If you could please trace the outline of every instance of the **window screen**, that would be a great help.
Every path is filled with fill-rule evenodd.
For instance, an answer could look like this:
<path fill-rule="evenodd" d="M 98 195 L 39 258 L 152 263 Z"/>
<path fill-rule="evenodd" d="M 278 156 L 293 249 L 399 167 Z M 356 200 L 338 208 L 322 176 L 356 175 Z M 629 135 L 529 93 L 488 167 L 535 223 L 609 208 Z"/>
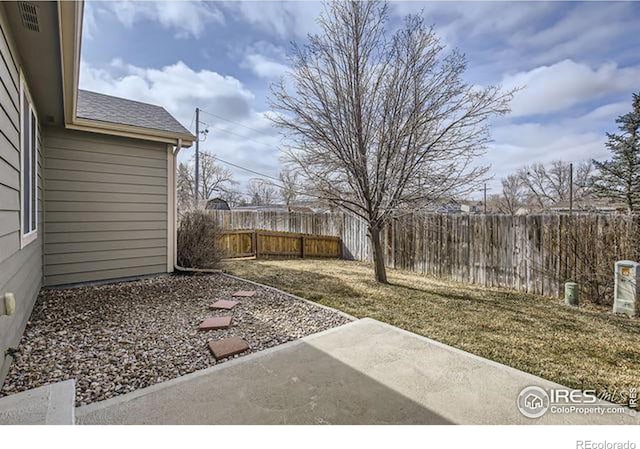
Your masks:
<path fill-rule="evenodd" d="M 31 222 L 31 179 L 30 181 L 31 175 L 30 134 L 30 124 L 29 103 L 25 92 L 23 95 L 23 105 L 22 136 L 23 140 L 22 153 L 22 177 L 23 225 L 23 234 L 27 234 L 30 232 Z"/>

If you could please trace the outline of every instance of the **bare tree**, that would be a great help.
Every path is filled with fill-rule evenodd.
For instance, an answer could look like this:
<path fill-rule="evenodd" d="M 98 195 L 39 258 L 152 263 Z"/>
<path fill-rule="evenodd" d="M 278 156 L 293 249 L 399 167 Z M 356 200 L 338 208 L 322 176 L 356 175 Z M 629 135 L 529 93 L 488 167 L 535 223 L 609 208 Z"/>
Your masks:
<path fill-rule="evenodd" d="M 381 235 L 384 224 L 394 217 L 409 213 L 436 201 L 476 190 L 487 169 L 474 163 L 489 141 L 487 119 L 506 112 L 513 92 L 503 92 L 496 86 L 481 88 L 466 83 L 462 77 L 466 67 L 465 57 L 457 51 L 444 55 L 444 46 L 431 28 L 417 15 L 408 16 L 400 30 L 389 36 L 385 27 L 388 17 L 388 5 L 375 1 L 357 2 L 328 2 L 318 20 L 322 31 L 320 35 L 309 36 L 308 46 L 293 45 L 290 75 L 272 88 L 271 103 L 277 114 L 271 118 L 288 134 L 292 144 L 286 154 L 322 198 L 351 212 L 367 222 L 372 245 L 376 279 L 387 283 Z"/>
<path fill-rule="evenodd" d="M 235 190 L 234 186 L 237 185 L 230 170 L 216 163 L 215 156 L 209 153 L 202 152 L 200 155 L 200 183 L 199 190 L 200 204 L 195 205 L 195 172 L 193 158 L 188 162 L 183 162 L 179 164 L 177 172 L 177 190 L 178 210 L 180 214 L 191 209 L 204 207 L 206 201 L 215 195 L 222 197 L 226 195 L 230 195 Z"/>
<path fill-rule="evenodd" d="M 523 167 L 517 174 L 525 187 L 532 202 L 540 209 L 545 209 L 569 201 L 570 183 L 570 164 L 563 161 L 557 160 L 552 162 L 547 166 L 539 163 Z M 591 177 L 593 176 L 593 167 L 590 161 L 575 165 L 573 190 L 574 196 L 574 201 L 578 203 L 587 199 L 590 194 Z"/>
<path fill-rule="evenodd" d="M 501 180 L 502 186 L 502 192 L 498 195 L 492 195 L 492 202 L 500 213 L 515 215 L 519 209 L 525 205 L 526 201 L 526 190 L 520 177 L 517 175 L 512 174 Z"/>
<path fill-rule="evenodd" d="M 250 204 L 258 206 L 269 205 L 274 204 L 276 197 L 276 187 L 271 183 L 265 180 L 254 178 L 249 181 L 247 187 L 247 192 L 250 199 Z"/>
<path fill-rule="evenodd" d="M 297 172 L 289 168 L 283 168 L 279 174 L 280 194 L 290 213 L 292 204 L 296 201 L 299 195 L 298 191 L 299 187 L 299 176 Z"/>
<path fill-rule="evenodd" d="M 186 212 L 194 208 L 194 196 L 195 184 L 193 174 L 193 172 L 187 163 L 182 162 L 178 166 L 176 177 L 177 199 L 177 205 L 178 213 L 181 217 Z"/>
<path fill-rule="evenodd" d="M 200 198 L 207 200 L 211 198 L 214 194 L 221 194 L 229 190 L 238 182 L 234 180 L 232 171 L 216 162 L 215 156 L 209 153 L 204 152 L 200 154 L 200 180 L 201 184 L 199 188 Z"/>

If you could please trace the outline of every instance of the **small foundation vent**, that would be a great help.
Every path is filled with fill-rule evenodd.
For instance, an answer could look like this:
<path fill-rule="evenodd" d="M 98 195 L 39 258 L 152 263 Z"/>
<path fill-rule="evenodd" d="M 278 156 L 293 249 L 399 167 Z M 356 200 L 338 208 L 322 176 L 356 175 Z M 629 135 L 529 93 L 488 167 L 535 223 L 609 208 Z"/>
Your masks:
<path fill-rule="evenodd" d="M 19 1 L 18 4 L 23 26 L 30 31 L 39 32 L 38 8 L 33 2 Z"/>

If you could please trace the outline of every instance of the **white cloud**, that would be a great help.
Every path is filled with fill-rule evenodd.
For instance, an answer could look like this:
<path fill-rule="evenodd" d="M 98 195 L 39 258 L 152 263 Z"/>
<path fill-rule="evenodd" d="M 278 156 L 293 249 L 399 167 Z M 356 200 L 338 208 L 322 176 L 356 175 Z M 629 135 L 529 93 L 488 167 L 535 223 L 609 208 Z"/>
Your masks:
<path fill-rule="evenodd" d="M 552 123 L 529 122 L 519 124 L 511 123 L 506 118 L 492 128 L 492 136 L 494 140 L 489 146 L 484 162 L 490 164 L 495 177 L 490 184 L 494 192 L 500 191 L 500 179 L 526 165 L 534 163 L 547 163 L 558 159 L 568 162 L 579 162 L 594 159 L 604 159 L 610 156 L 605 144 L 607 139 L 605 131 L 612 131 L 616 129 L 615 119 L 631 109 L 631 100 L 611 103 L 596 107 L 587 113 L 568 116 Z"/>
<path fill-rule="evenodd" d="M 456 2 L 445 1 L 441 2 L 390 2 L 392 13 L 398 17 L 403 17 L 409 14 L 422 14 L 427 23 L 435 23 L 437 31 L 446 41 L 458 45 L 463 38 L 478 37 L 484 34 L 508 36 L 515 32 L 530 29 L 532 24 L 545 17 L 561 6 L 552 3 L 534 2 Z"/>
<path fill-rule="evenodd" d="M 123 25 L 130 28 L 140 21 L 157 21 L 164 29 L 172 29 L 176 31 L 175 38 L 200 37 L 209 23 L 224 23 L 224 17 L 222 13 L 216 6 L 206 2 L 188 1 L 134 1 L 129 0 L 120 2 L 106 2 L 103 6 L 109 9 Z"/>
<path fill-rule="evenodd" d="M 278 78 L 285 74 L 290 69 L 285 65 L 259 54 L 248 54 L 243 61 L 242 66 L 249 68 L 259 77 L 269 79 Z"/>
<path fill-rule="evenodd" d="M 287 54 L 284 48 L 267 41 L 261 40 L 248 45 L 240 45 L 233 42 L 228 45 L 228 58 L 240 62 L 239 66 L 244 69 L 248 69 L 260 78 L 271 79 L 279 78 L 291 69 L 287 64 Z"/>
<path fill-rule="evenodd" d="M 537 162 L 545 163 L 555 159 L 563 159 L 567 161 L 579 161 L 601 156 L 607 152 L 604 144 L 606 137 L 604 133 L 593 131 L 582 132 L 564 124 L 523 123 L 525 124 L 512 124 L 496 127 L 492 132 L 495 142 L 492 146 L 491 154 L 493 159 L 503 167 L 516 168 L 526 163 Z"/>
<path fill-rule="evenodd" d="M 513 117 L 558 112 L 579 104 L 601 97 L 607 94 L 625 91 L 631 91 L 636 88 L 640 74 L 640 67 L 619 68 L 615 63 L 606 63 L 595 69 L 585 64 L 575 62 L 571 60 L 565 60 L 552 65 L 537 67 L 528 71 L 505 76 L 502 82 L 503 88 L 524 87 L 521 91 L 517 93 L 511 105 Z"/>
<path fill-rule="evenodd" d="M 585 114 L 577 120 L 583 127 L 588 126 L 593 126 L 594 124 L 601 123 L 608 124 L 612 126 L 616 118 L 630 111 L 631 109 L 631 100 L 624 101 L 606 104 L 598 107 L 588 113 Z"/>
<path fill-rule="evenodd" d="M 635 6 L 628 2 L 588 3 L 575 2 L 569 10 L 545 27 L 538 27 L 535 31 L 525 28 L 513 34 L 510 40 L 513 46 L 530 55 L 532 64 L 546 64 L 556 62 L 563 59 L 581 57 L 588 58 L 594 54 L 603 54 L 610 50 L 608 43 L 615 42 L 616 38 L 626 35 L 632 35 L 640 25 L 640 21 L 634 11 Z"/>
<path fill-rule="evenodd" d="M 622 50 L 628 52 L 627 60 L 633 60 L 634 42 L 640 22 L 634 2 L 445 2 L 390 2 L 394 15 L 400 17 L 406 14 L 422 12 L 427 23 L 433 24 L 445 43 L 460 47 L 470 55 L 470 66 L 477 75 L 480 69 L 489 80 L 505 70 L 528 70 L 534 66 L 550 65 L 568 58 L 592 63 L 606 60 Z"/>
<path fill-rule="evenodd" d="M 125 63 L 119 59 L 115 59 L 107 68 L 96 68 L 84 62 L 81 66 L 81 88 L 150 103 L 162 105 L 179 119 L 185 126 L 189 126 L 195 106 L 207 107 L 223 116 L 233 119 L 239 119 L 249 116 L 251 112 L 251 103 L 255 96 L 236 78 L 222 75 L 216 72 L 207 70 L 195 71 L 181 61 L 158 69 L 139 67 Z"/>
<path fill-rule="evenodd" d="M 95 36 L 98 30 L 96 18 L 96 13 L 93 2 L 86 2 L 84 7 L 83 20 L 83 39 L 92 40 Z"/>
<path fill-rule="evenodd" d="M 322 10 L 322 3 L 309 1 L 278 1 L 260 2 L 237 1 L 224 3 L 226 7 L 234 14 L 239 14 L 243 19 L 251 24 L 279 37 L 289 37 L 293 35 L 297 37 L 303 37 L 310 33 L 316 33 L 319 28 L 316 19 Z"/>
<path fill-rule="evenodd" d="M 488 150 L 483 162 L 491 165 L 491 172 L 495 177 L 489 184 L 492 193 L 497 193 L 501 190 L 500 180 L 524 166 L 534 163 L 541 163 L 546 164 L 556 160 L 561 160 L 575 163 L 588 160 L 606 158 L 608 154 L 605 145 L 606 135 L 602 132 L 580 129 L 579 120 L 574 120 L 555 124 L 530 123 L 518 124 L 508 124 L 494 127 L 492 131 L 493 143 L 489 145 Z"/>

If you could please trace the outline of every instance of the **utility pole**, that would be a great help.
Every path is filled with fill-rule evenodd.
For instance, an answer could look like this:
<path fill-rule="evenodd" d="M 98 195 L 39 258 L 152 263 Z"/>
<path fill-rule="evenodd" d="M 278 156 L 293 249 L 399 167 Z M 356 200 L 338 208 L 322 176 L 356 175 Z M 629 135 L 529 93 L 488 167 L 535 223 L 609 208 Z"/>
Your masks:
<path fill-rule="evenodd" d="M 571 215 L 573 212 L 573 163 L 570 163 L 569 168 L 570 173 L 569 174 L 569 214 Z"/>
<path fill-rule="evenodd" d="M 200 125 L 199 116 L 200 109 L 196 106 L 195 113 L 195 133 L 196 137 L 195 144 L 195 192 L 194 197 L 196 209 L 198 205 L 199 193 L 199 179 L 200 175 L 199 160 L 199 140 L 200 138 L 199 123 Z"/>
<path fill-rule="evenodd" d="M 487 212 L 487 186 L 485 181 L 484 186 L 484 201 L 483 199 L 484 213 L 486 216 Z"/>

